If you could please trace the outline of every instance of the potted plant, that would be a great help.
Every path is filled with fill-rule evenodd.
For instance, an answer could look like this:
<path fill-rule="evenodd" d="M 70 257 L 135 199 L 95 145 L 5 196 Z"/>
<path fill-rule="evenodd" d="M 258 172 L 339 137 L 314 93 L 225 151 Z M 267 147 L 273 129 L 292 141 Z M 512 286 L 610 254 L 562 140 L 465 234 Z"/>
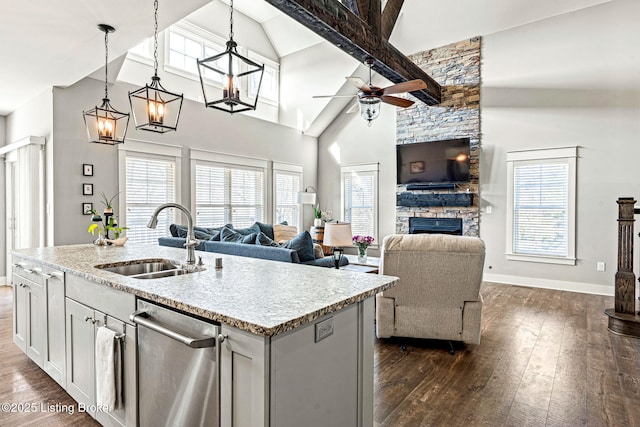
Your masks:
<path fill-rule="evenodd" d="M 104 211 L 102 212 L 105 214 L 109 214 L 113 213 L 113 206 L 112 206 L 114 199 L 118 196 L 119 192 L 110 198 L 106 196 L 105 192 L 101 192 L 100 195 L 102 199 L 101 202 L 105 207 Z"/>
<path fill-rule="evenodd" d="M 319 204 L 313 207 L 314 211 L 314 226 L 317 227 L 321 227 L 322 225 L 322 212 L 319 207 Z"/>
<path fill-rule="evenodd" d="M 113 216 L 109 218 L 104 228 L 100 222 L 95 222 L 91 223 L 86 231 L 95 236 L 96 230 L 98 234 L 98 238 L 93 243 L 97 245 L 114 244 L 117 246 L 123 246 L 129 238 L 125 236 L 121 237 L 120 236 L 123 232 L 130 228 L 122 226 L 119 226 Z M 113 231 L 115 239 L 108 239 L 108 235 L 109 231 Z"/>

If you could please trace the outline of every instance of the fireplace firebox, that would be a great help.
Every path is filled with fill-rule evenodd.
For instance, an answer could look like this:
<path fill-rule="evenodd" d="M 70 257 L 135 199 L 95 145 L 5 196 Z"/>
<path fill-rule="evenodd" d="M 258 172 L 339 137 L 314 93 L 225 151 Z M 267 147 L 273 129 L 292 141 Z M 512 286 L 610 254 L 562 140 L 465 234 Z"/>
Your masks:
<path fill-rule="evenodd" d="M 409 234 L 419 234 L 423 233 L 440 234 L 463 235 L 463 221 L 459 218 L 434 218 L 412 217 L 409 220 Z"/>

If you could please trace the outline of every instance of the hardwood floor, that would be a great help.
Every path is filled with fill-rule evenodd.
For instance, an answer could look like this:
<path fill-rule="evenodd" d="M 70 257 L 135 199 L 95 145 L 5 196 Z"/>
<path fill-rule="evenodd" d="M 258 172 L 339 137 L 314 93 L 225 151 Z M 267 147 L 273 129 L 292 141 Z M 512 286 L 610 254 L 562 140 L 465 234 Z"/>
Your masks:
<path fill-rule="evenodd" d="M 517 426 L 640 426 L 640 340 L 611 334 L 607 329 L 607 317 L 603 312 L 605 308 L 613 307 L 613 298 L 600 296 L 486 283 L 482 287 L 484 302 L 481 345 L 461 347 L 454 356 L 447 354 L 445 343 L 419 340 L 377 340 L 375 356 L 375 423 L 379 426 L 460 426 L 464 425 Z M 407 343 L 407 353 L 400 352 L 399 343 Z"/>
<path fill-rule="evenodd" d="M 484 299 L 482 343 L 478 346 L 458 346 L 456 355 L 448 355 L 446 343 L 423 340 L 377 340 L 375 355 L 375 425 L 396 427 L 484 425 L 489 426 L 640 426 L 640 340 L 615 335 L 608 332 L 604 309 L 613 306 L 613 298 L 599 296 L 486 283 L 482 287 Z M 89 415 L 77 412 L 77 407 L 64 391 L 12 343 L 12 305 L 11 287 L 0 287 L 0 402 L 73 405 L 75 412 L 0 413 L 0 426 L 92 426 L 97 424 Z M 407 352 L 400 351 L 400 344 L 407 344 Z"/>

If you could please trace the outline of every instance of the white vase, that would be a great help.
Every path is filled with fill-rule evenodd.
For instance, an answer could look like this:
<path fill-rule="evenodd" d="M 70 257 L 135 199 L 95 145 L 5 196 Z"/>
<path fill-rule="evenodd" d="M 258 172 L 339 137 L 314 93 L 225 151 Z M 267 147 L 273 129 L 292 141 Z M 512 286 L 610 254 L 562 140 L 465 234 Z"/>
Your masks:
<path fill-rule="evenodd" d="M 315 218 L 314 221 L 314 226 L 317 227 L 322 227 L 322 219 L 320 218 Z"/>

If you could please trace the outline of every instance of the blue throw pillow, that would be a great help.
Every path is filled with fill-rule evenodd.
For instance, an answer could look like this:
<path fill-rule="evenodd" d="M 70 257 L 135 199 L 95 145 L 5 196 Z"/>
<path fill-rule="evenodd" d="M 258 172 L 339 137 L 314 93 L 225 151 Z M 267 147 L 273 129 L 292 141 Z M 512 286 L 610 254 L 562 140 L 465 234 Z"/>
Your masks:
<path fill-rule="evenodd" d="M 225 227 L 223 227 L 220 233 L 220 240 L 225 242 L 242 243 L 248 243 L 253 244 L 256 239 L 257 233 L 252 233 L 245 235 L 240 233 L 235 230 Z"/>
<path fill-rule="evenodd" d="M 224 227 L 232 228 L 232 224 L 227 224 L 221 227 L 206 228 L 204 227 L 194 226 L 194 234 L 197 239 L 205 240 L 209 240 L 211 237 L 215 237 L 215 234 L 221 230 Z M 187 234 L 188 227 L 183 225 L 175 224 L 171 224 L 169 228 L 170 232 L 173 237 L 177 237 L 186 238 Z"/>
<path fill-rule="evenodd" d="M 266 224 L 259 222 L 254 223 L 257 224 L 261 232 L 271 239 L 274 239 L 274 234 L 273 225 L 271 224 Z M 284 225 L 288 225 L 288 221 L 284 221 L 279 223 L 278 224 Z"/>
<path fill-rule="evenodd" d="M 239 233 L 243 235 L 248 235 L 253 233 L 257 234 L 261 232 L 260 228 L 257 223 L 254 223 L 254 224 L 246 228 L 239 228 L 235 229 L 231 227 L 227 227 L 235 231 L 235 232 Z"/>
<path fill-rule="evenodd" d="M 286 248 L 296 250 L 301 263 L 306 261 L 310 261 L 315 259 L 313 247 L 313 240 L 311 236 L 308 231 L 304 231 L 293 238 L 281 246 Z"/>
<path fill-rule="evenodd" d="M 265 246 L 280 247 L 280 245 L 271 238 L 265 233 L 261 232 L 257 235 L 256 239 L 255 244 Z"/>

